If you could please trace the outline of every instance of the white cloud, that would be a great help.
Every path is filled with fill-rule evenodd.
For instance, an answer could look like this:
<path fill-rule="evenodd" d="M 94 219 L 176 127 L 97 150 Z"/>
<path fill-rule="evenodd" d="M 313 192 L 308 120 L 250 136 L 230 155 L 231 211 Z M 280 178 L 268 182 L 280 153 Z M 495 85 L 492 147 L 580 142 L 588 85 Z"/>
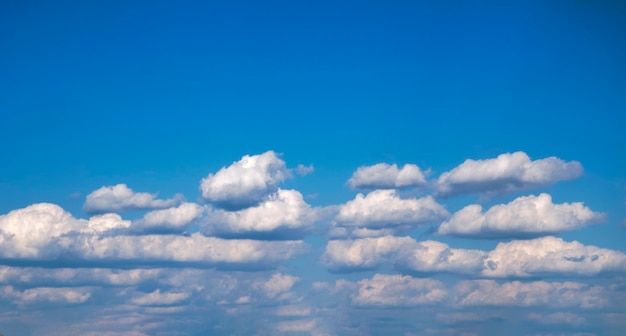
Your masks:
<path fill-rule="evenodd" d="M 53 260 L 61 258 L 67 261 L 128 261 L 137 263 L 190 262 L 207 264 L 218 263 L 261 263 L 285 260 L 304 249 L 303 241 L 266 242 L 251 240 L 228 240 L 204 236 L 198 233 L 189 236 L 173 235 L 124 235 L 122 231 L 112 230 L 120 228 L 126 229 L 131 223 L 114 214 L 93 217 L 89 220 L 76 219 L 57 205 L 42 203 L 13 211 L 0 217 L 0 243 L 3 247 L 0 251 L 0 257 L 16 259 Z"/>
<path fill-rule="evenodd" d="M 181 204 L 177 207 L 159 210 L 156 210 L 146 213 L 142 219 L 136 222 L 141 228 L 183 228 L 195 219 L 201 216 L 205 209 L 197 204 L 187 202 Z"/>
<path fill-rule="evenodd" d="M 312 164 L 308 166 L 306 166 L 302 164 L 298 164 L 297 168 L 295 170 L 298 175 L 305 176 L 310 174 L 314 172 L 314 167 Z"/>
<path fill-rule="evenodd" d="M 28 289 L 22 291 L 18 290 L 11 286 L 0 287 L 0 297 L 11 300 L 12 302 L 20 305 L 29 304 L 34 304 L 43 302 L 61 304 L 79 304 L 88 300 L 91 296 L 93 288 L 87 287 L 39 287 Z"/>
<path fill-rule="evenodd" d="M 333 240 L 329 241 L 322 259 L 322 263 L 331 270 L 338 271 L 345 271 L 365 269 L 373 269 L 383 265 L 391 265 L 407 270 L 421 272 L 445 272 L 476 273 L 481 270 L 486 253 L 478 250 L 454 249 L 445 244 L 434 241 L 424 241 L 418 242 L 410 237 L 402 237 L 387 236 L 375 238 L 367 238 L 352 240 Z"/>
<path fill-rule="evenodd" d="M 304 200 L 301 194 L 295 190 L 287 190 L 279 189 L 276 193 L 269 195 L 269 197 L 256 206 L 237 211 L 229 211 L 217 210 L 209 214 L 203 227 L 209 232 L 225 233 L 269 232 L 281 229 L 289 229 L 291 230 L 309 228 L 317 218 L 316 210 L 312 209 Z"/>
<path fill-rule="evenodd" d="M 353 304 L 361 306 L 411 306 L 425 304 L 430 304 L 443 301 L 447 295 L 444 285 L 440 281 L 424 278 L 415 278 L 408 276 L 375 274 L 372 279 L 363 279 L 358 282 L 358 292 L 352 296 L 352 300 Z"/>
<path fill-rule="evenodd" d="M 457 212 L 448 220 L 442 223 L 438 229 L 437 233 L 445 235 L 454 235 L 476 237 L 510 237 L 553 233 L 577 229 L 590 224 L 599 222 L 604 218 L 603 214 L 594 212 L 580 202 L 574 203 L 553 204 L 550 195 L 543 193 L 538 196 L 528 196 L 520 197 L 507 204 L 494 206 L 484 213 L 480 205 L 469 205 Z"/>
<path fill-rule="evenodd" d="M 48 203 L 38 203 L 25 208 L 12 211 L 5 215 L 0 216 L 0 243 L 4 248 L 0 250 L 0 256 L 7 258 L 44 258 L 48 255 L 53 256 L 59 254 L 62 247 L 54 243 L 63 237 L 71 233 L 97 234 L 111 229 L 124 229 L 130 227 L 130 222 L 123 220 L 116 214 L 106 214 L 93 217 L 89 220 L 77 219 L 57 205 Z"/>
<path fill-rule="evenodd" d="M 531 240 L 518 240 L 505 243 L 499 243 L 495 249 L 491 251 L 485 261 L 485 267 L 482 274 L 491 277 L 508 277 L 512 276 L 523 277 L 534 275 L 562 275 L 566 274 L 593 275 L 604 272 L 619 271 L 626 271 L 626 254 L 617 251 L 590 246 L 586 246 L 576 241 L 568 242 L 556 237 L 550 236 Z"/>
<path fill-rule="evenodd" d="M 156 199 L 157 195 L 143 192 L 135 192 L 125 184 L 118 184 L 114 186 L 104 186 L 87 195 L 83 209 L 89 213 L 102 212 L 116 212 L 133 210 L 160 209 L 172 207 L 180 203 L 182 197 L 178 196 L 174 199 L 162 200 Z"/>
<path fill-rule="evenodd" d="M 215 174 L 210 174 L 201 181 L 200 189 L 203 197 L 208 201 L 230 210 L 244 208 L 255 205 L 263 200 L 270 194 L 276 191 L 278 184 L 291 176 L 290 171 L 285 167 L 285 162 L 278 157 L 272 150 L 259 155 L 246 155 L 242 157 L 240 161 L 235 162 L 228 167 L 224 167 Z"/>
<path fill-rule="evenodd" d="M 535 306 L 568 307 L 595 308 L 603 307 L 608 303 L 607 294 L 603 288 L 598 286 L 591 286 L 574 282 L 552 282 L 538 281 L 525 283 L 518 281 L 508 282 L 500 284 L 493 280 L 466 280 L 458 283 L 455 288 L 455 304 L 462 306 Z"/>
<path fill-rule="evenodd" d="M 357 169 L 347 183 L 351 188 L 358 189 L 391 189 L 409 187 L 418 187 L 426 185 L 426 181 L 422 172 L 418 166 L 413 164 L 405 164 L 400 170 L 396 164 L 379 163 L 371 166 L 362 166 Z"/>
<path fill-rule="evenodd" d="M 178 304 L 183 301 L 187 299 L 190 295 L 189 293 L 181 292 L 162 292 L 158 289 L 150 293 L 140 294 L 131 299 L 131 302 L 136 305 L 145 306 L 150 306 L 169 305 Z"/>
<path fill-rule="evenodd" d="M 25 267 L 4 266 L 0 266 L 0 283 L 6 284 L 17 283 L 24 285 L 34 286 L 55 283 L 61 283 L 67 285 L 100 285 L 129 286 L 136 285 L 142 282 L 156 278 L 164 272 L 160 269 L 131 269 L 127 270 L 103 268 L 69 268 L 65 267 L 61 268 Z"/>
<path fill-rule="evenodd" d="M 272 275 L 269 280 L 259 281 L 253 284 L 253 287 L 261 289 L 268 297 L 273 298 L 282 293 L 289 291 L 300 278 L 286 274 L 277 273 Z"/>
<path fill-rule="evenodd" d="M 430 196 L 417 199 L 401 199 L 394 190 L 375 190 L 366 195 L 358 194 L 354 199 L 339 207 L 339 212 L 335 220 L 341 226 L 348 226 L 363 227 L 376 229 L 388 227 L 408 226 L 413 227 L 429 222 L 441 220 L 450 215 L 444 207 L 434 201 Z"/>
<path fill-rule="evenodd" d="M 582 165 L 576 161 L 566 162 L 556 157 L 552 157 L 531 161 L 527 154 L 523 152 L 501 154 L 496 159 L 476 160 L 469 159 L 454 169 L 441 175 L 437 182 L 437 188 L 438 194 L 444 197 L 467 193 L 479 193 L 486 196 L 491 196 L 516 191 L 524 190 L 552 184 L 560 181 L 573 179 L 579 177 L 583 171 Z"/>

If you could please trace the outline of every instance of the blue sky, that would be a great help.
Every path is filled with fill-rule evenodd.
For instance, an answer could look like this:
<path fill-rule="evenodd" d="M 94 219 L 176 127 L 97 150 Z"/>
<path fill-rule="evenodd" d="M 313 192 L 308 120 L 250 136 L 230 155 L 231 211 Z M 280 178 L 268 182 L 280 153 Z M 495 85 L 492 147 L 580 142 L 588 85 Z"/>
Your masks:
<path fill-rule="evenodd" d="M 577 334 L 618 335 L 626 326 L 626 177 L 624 173 L 626 137 L 626 6 L 618 1 L 435 2 L 191 2 L 143 1 L 105 3 L 17 1 L 0 4 L 0 250 L 0 331 L 7 335 L 52 334 L 170 335 L 241 334 L 381 335 L 464 334 Z"/>

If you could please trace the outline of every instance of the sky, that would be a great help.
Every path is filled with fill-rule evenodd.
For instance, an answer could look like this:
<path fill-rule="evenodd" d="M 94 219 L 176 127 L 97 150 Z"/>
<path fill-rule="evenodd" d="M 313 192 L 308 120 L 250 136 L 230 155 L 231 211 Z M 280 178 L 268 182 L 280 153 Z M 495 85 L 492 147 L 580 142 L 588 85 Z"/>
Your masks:
<path fill-rule="evenodd" d="M 0 6 L 0 313 L 0 332 L 6 335 L 432 335 L 621 335 L 626 327 L 626 173 L 626 5 L 620 1 L 266 1 L 157 1 L 4 1 Z"/>

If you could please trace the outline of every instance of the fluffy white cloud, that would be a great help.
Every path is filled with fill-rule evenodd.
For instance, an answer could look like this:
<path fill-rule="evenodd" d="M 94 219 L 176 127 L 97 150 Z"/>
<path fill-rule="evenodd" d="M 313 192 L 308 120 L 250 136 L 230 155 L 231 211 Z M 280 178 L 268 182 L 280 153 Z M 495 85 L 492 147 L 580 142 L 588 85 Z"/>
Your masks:
<path fill-rule="evenodd" d="M 400 170 L 396 164 L 379 163 L 371 166 L 362 166 L 357 169 L 347 183 L 351 188 L 358 189 L 393 189 L 398 188 L 426 186 L 426 181 L 424 175 L 418 166 L 413 164 L 405 164 Z"/>
<path fill-rule="evenodd" d="M 25 208 L 12 211 L 5 215 L 0 216 L 0 243 L 3 247 L 0 251 L 0 256 L 7 258 L 44 258 L 48 255 L 58 255 L 62 247 L 54 243 L 71 233 L 90 234 L 96 234 L 115 229 L 126 229 L 131 225 L 129 221 L 122 220 L 118 214 L 107 214 L 95 216 L 88 220 L 77 219 L 57 205 L 48 203 L 38 203 Z"/>
<path fill-rule="evenodd" d="M 130 225 L 130 221 L 125 221 L 115 214 L 109 214 L 93 217 L 89 220 L 76 219 L 57 205 L 45 203 L 40 203 L 0 216 L 0 243 L 3 247 L 0 251 L 0 257 L 14 259 L 54 260 L 61 259 L 68 261 L 126 261 L 135 263 L 188 262 L 208 264 L 225 263 L 261 263 L 278 261 L 287 259 L 304 248 L 303 241 L 266 242 L 251 240 L 228 240 L 206 236 L 196 233 L 190 236 L 172 235 L 124 235 L 124 230 L 113 229 L 127 229 Z"/>
<path fill-rule="evenodd" d="M 440 281 L 424 278 L 414 278 L 409 276 L 376 274 L 373 278 L 360 280 L 358 283 L 358 292 L 352 296 L 352 300 L 353 304 L 361 306 L 410 306 L 440 302 L 446 298 L 447 294 L 444 285 Z"/>
<path fill-rule="evenodd" d="M 141 220 L 137 221 L 138 226 L 145 228 L 183 228 L 195 219 L 201 216 L 205 209 L 197 204 L 186 202 L 176 207 L 148 212 Z"/>
<path fill-rule="evenodd" d="M 501 154 L 496 159 L 476 160 L 469 159 L 451 171 L 443 173 L 439 178 L 436 185 L 439 196 L 449 196 L 466 193 L 479 193 L 483 195 L 490 196 L 548 185 L 564 180 L 574 179 L 580 176 L 583 171 L 582 165 L 576 161 L 566 162 L 556 157 L 552 157 L 531 161 L 527 154 L 523 152 Z"/>
<path fill-rule="evenodd" d="M 256 206 L 237 211 L 228 211 L 218 210 L 213 212 L 206 218 L 206 222 L 203 226 L 208 232 L 219 233 L 230 233 L 269 232 L 276 230 L 285 229 L 291 230 L 302 229 L 311 226 L 317 217 L 317 212 L 308 205 L 304 200 L 302 195 L 297 190 L 287 190 L 279 189 L 276 193 L 269 195 L 269 197 Z"/>
<path fill-rule="evenodd" d="M 580 202 L 574 203 L 553 204 L 550 195 L 543 193 L 538 196 L 531 195 L 518 198 L 507 204 L 494 206 L 484 213 L 480 205 L 469 205 L 454 214 L 451 218 L 440 225 L 437 232 L 444 235 L 454 235 L 476 237 L 511 237 L 553 233 L 577 229 L 590 224 L 599 222 L 604 218 L 603 214 L 593 212 Z"/>
<path fill-rule="evenodd" d="M 485 266 L 483 270 L 483 275 L 491 277 L 525 277 L 533 275 L 556 275 L 569 274 L 592 275 L 604 272 L 617 271 L 621 272 L 626 271 L 626 254 L 617 251 L 590 246 L 586 246 L 576 241 L 567 242 L 560 238 L 549 236 L 531 240 L 518 240 L 505 243 L 499 243 L 495 249 L 491 251 L 485 261 Z"/>
<path fill-rule="evenodd" d="M 118 184 L 114 186 L 105 186 L 98 189 L 87 195 L 86 200 L 82 208 L 89 213 L 104 212 L 116 212 L 132 210 L 161 209 L 175 206 L 181 202 L 182 197 L 178 196 L 174 199 L 162 200 L 156 199 L 157 195 L 143 192 L 135 192 L 125 184 Z"/>
<path fill-rule="evenodd" d="M 405 226 L 414 227 L 429 222 L 445 219 L 449 214 L 444 207 L 437 203 L 430 196 L 417 199 L 401 199 L 397 194 L 395 190 L 375 190 L 366 195 L 358 194 L 356 198 L 339 207 L 339 212 L 335 220 L 341 226 L 350 226 L 372 228 L 376 229 L 379 228 Z"/>
<path fill-rule="evenodd" d="M 418 242 L 410 237 L 402 237 L 386 236 L 375 238 L 367 238 L 352 240 L 333 240 L 329 241 L 322 259 L 322 263 L 331 270 L 338 271 L 345 271 L 376 268 L 382 265 L 393 265 L 405 270 L 420 272 L 445 272 L 476 273 L 481 270 L 486 253 L 478 250 L 454 249 L 442 243 L 434 241 L 424 241 Z"/>
<path fill-rule="evenodd" d="M 462 306 L 540 306 L 597 308 L 605 306 L 608 302 L 607 294 L 603 288 L 598 286 L 591 286 L 574 282 L 552 282 L 538 281 L 526 283 L 517 281 L 509 282 L 500 284 L 493 280 L 466 280 L 458 283 L 455 288 L 455 304 Z"/>
<path fill-rule="evenodd" d="M 244 208 L 255 205 L 263 200 L 271 193 L 276 192 L 278 184 L 291 176 L 290 171 L 285 167 L 285 162 L 278 157 L 272 150 L 259 155 L 245 155 L 238 161 L 227 167 L 224 167 L 215 174 L 210 174 L 201 181 L 200 189 L 203 197 L 210 202 L 230 210 Z"/>

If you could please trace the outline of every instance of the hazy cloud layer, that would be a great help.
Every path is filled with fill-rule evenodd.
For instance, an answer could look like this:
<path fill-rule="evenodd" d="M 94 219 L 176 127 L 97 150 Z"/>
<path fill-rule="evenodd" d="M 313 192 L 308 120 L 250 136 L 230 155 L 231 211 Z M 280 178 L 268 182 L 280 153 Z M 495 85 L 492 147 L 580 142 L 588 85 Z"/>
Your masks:
<path fill-rule="evenodd" d="M 157 195 L 143 192 L 135 192 L 125 184 L 118 184 L 114 186 L 104 186 L 87 195 L 83 208 L 86 212 L 91 213 L 118 212 L 133 210 L 141 210 L 160 209 L 167 208 L 178 205 L 181 201 L 182 197 L 178 196 L 174 199 L 162 200 L 156 199 Z"/>
<path fill-rule="evenodd" d="M 463 163 L 452 170 L 441 174 L 436 183 L 436 188 L 439 195 L 444 197 L 468 193 L 477 193 L 487 196 L 491 196 L 549 185 L 560 181 L 573 179 L 579 177 L 583 171 L 582 165 L 576 161 L 566 162 L 556 157 L 552 157 L 531 161 L 527 154 L 523 152 L 501 154 L 495 159 L 476 160 L 468 159 Z"/>
<path fill-rule="evenodd" d="M 605 306 L 608 302 L 606 294 L 600 286 L 591 286 L 574 282 L 552 282 L 538 281 L 525 283 L 518 281 L 499 283 L 493 280 L 466 280 L 457 284 L 455 288 L 455 304 L 462 306 L 542 306 L 565 307 L 598 308 Z"/>
<path fill-rule="evenodd" d="M 526 196 L 520 197 L 507 204 L 493 206 L 484 213 L 481 205 L 469 205 L 457 212 L 448 220 L 442 223 L 436 232 L 445 235 L 452 235 L 482 238 L 502 238 L 551 234 L 559 232 L 574 230 L 593 223 L 597 223 L 604 219 L 603 214 L 594 212 L 580 202 L 572 203 L 554 204 L 550 195 L 543 193 L 537 196 Z"/>
<path fill-rule="evenodd" d="M 276 191 L 278 184 L 291 176 L 291 172 L 286 167 L 285 162 L 278 157 L 275 152 L 269 151 L 259 155 L 244 155 L 241 159 L 227 167 L 224 167 L 214 174 L 210 174 L 200 182 L 200 190 L 203 198 L 209 202 L 229 210 L 240 209 L 256 205 L 263 200 L 270 194 Z"/>
<path fill-rule="evenodd" d="M 400 170 L 396 164 L 379 163 L 371 166 L 362 166 L 357 169 L 347 183 L 351 188 L 358 189 L 390 189 L 410 187 L 418 187 L 427 185 L 424 174 L 417 165 L 411 164 L 405 164 Z"/>

